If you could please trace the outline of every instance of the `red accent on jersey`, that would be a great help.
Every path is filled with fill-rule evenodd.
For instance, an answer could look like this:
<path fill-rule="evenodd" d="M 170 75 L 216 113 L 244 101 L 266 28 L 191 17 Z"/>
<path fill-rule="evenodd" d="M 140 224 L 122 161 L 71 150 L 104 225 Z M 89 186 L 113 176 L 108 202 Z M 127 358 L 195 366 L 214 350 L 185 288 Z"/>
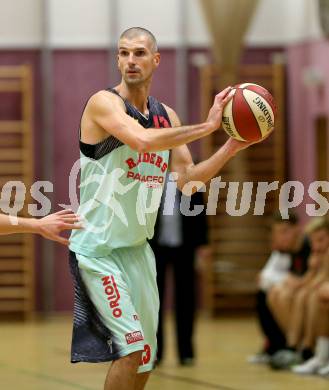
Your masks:
<path fill-rule="evenodd" d="M 159 120 L 160 124 L 164 125 L 161 127 L 168 128 L 170 127 L 169 123 L 165 117 L 161 116 L 160 115 Z"/>
<path fill-rule="evenodd" d="M 157 115 L 154 115 L 153 117 L 153 121 L 155 128 L 160 128 L 160 126 L 159 119 Z"/>
<path fill-rule="evenodd" d="M 167 119 L 163 116 L 154 115 L 153 117 L 153 121 L 155 128 L 167 128 L 171 127 Z"/>

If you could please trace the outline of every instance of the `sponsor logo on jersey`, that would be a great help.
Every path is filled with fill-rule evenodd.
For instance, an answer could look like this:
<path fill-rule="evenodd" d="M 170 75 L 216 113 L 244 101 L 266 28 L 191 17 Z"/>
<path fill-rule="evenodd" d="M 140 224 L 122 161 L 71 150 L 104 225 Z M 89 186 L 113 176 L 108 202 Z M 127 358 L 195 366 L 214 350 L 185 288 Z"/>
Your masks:
<path fill-rule="evenodd" d="M 130 157 L 124 161 L 130 170 L 127 173 L 127 177 L 135 181 L 144 182 L 148 188 L 160 188 L 164 181 L 164 176 L 160 174 L 161 175 L 142 175 L 144 174 L 134 172 L 133 169 L 137 167 L 142 163 L 152 165 L 160 169 L 161 173 L 165 173 L 168 167 L 168 163 L 164 160 L 162 156 L 152 152 L 146 152 L 142 153 L 138 153 L 138 157 Z M 167 128 L 171 127 L 169 121 L 163 116 L 153 115 L 153 123 L 155 128 Z"/>
<path fill-rule="evenodd" d="M 156 183 L 161 184 L 164 182 L 164 178 L 163 176 L 149 175 L 141 175 L 140 173 L 136 173 L 132 171 L 128 171 L 127 176 L 127 178 L 131 178 L 138 181 L 143 182 L 150 184 L 149 188 L 150 187 L 159 187 L 155 185 Z"/>
<path fill-rule="evenodd" d="M 144 340 L 144 338 L 141 332 L 142 331 L 133 331 L 135 332 L 127 333 L 125 336 L 127 343 L 128 344 L 132 344 L 136 342 Z"/>
<path fill-rule="evenodd" d="M 148 188 L 160 188 L 164 182 L 164 175 L 144 175 L 138 172 L 134 172 L 132 169 L 136 168 L 139 164 L 144 163 L 153 165 L 159 168 L 161 173 L 165 173 L 167 169 L 168 165 L 163 159 L 163 157 L 154 153 L 150 153 L 147 152 L 143 153 L 139 153 L 137 159 L 130 157 L 125 161 L 128 166 L 130 170 L 127 173 L 127 177 L 135 181 L 144 182 Z"/>
<path fill-rule="evenodd" d="M 105 294 L 107 295 L 107 299 L 109 302 L 109 306 L 112 311 L 113 317 L 117 318 L 121 317 L 122 313 L 122 311 L 119 306 L 120 305 L 119 300 L 120 302 L 120 294 L 117 285 L 113 276 L 112 275 L 110 276 L 106 276 L 102 278 Z"/>
<path fill-rule="evenodd" d="M 138 155 L 138 159 L 134 160 L 135 159 L 131 157 L 126 160 L 125 161 L 129 168 L 130 169 L 132 169 L 136 167 L 141 163 L 145 163 L 153 165 L 159 168 L 163 173 L 167 170 L 168 164 L 162 159 L 164 158 L 160 156 L 155 153 L 144 152 L 146 153 L 139 153 Z"/>

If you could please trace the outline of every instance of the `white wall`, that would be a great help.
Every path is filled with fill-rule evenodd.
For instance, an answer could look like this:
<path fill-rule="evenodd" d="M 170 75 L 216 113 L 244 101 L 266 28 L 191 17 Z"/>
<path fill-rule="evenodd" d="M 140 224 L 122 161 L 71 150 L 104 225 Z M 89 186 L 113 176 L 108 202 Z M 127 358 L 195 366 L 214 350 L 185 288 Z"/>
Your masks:
<path fill-rule="evenodd" d="M 246 37 L 246 42 L 250 45 L 257 46 L 284 45 L 301 42 L 301 41 L 320 38 L 321 34 L 318 16 L 318 4 L 317 0 L 261 0 L 257 9 Z"/>
<path fill-rule="evenodd" d="M 109 46 L 110 42 L 111 19 L 110 14 L 110 0 L 48 0 L 50 9 L 50 45 L 53 47 L 61 47 L 65 48 L 74 47 L 105 47 Z"/>
<path fill-rule="evenodd" d="M 177 42 L 178 38 L 179 29 L 178 25 L 179 21 L 178 8 L 178 0 L 119 0 L 118 3 L 119 12 L 118 25 L 118 31 L 121 32 L 130 27 L 135 26 L 140 26 L 149 29 L 156 37 L 159 43 L 163 46 L 175 46 Z"/>
<path fill-rule="evenodd" d="M 41 10 L 42 0 L 0 0 L 0 47 L 8 48 L 25 47 L 33 47 L 40 46 L 42 41 L 42 23 Z"/>
<path fill-rule="evenodd" d="M 40 46 L 43 39 L 42 34 L 42 2 L 48 2 L 50 13 L 50 21 L 49 25 L 51 46 L 58 48 L 107 47 L 117 38 L 110 35 L 115 27 L 117 34 L 129 26 L 144 26 L 154 32 L 161 47 L 174 47 L 181 42 L 181 18 L 186 18 L 187 43 L 191 46 L 208 46 L 210 41 L 199 0 L 185 0 L 187 6 L 185 15 L 179 15 L 179 0 L 4 0 L 0 0 L 0 47 L 15 47 Z M 280 46 L 321 37 L 317 13 L 317 0 L 259 0 L 259 6 L 255 14 L 245 41 L 251 46 Z M 117 15 L 112 14 L 117 11 Z"/>

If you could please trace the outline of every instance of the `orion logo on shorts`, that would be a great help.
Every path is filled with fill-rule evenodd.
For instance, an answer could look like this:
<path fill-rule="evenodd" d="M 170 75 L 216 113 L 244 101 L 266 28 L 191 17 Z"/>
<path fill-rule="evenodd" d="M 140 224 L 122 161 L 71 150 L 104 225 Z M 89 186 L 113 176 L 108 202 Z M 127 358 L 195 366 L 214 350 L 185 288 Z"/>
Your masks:
<path fill-rule="evenodd" d="M 102 278 L 105 293 L 109 302 L 109 307 L 111 308 L 113 316 L 117 318 L 121 317 L 122 313 L 122 311 L 119 307 L 120 294 L 118 290 L 117 285 L 113 276 L 112 275 L 110 276 L 106 276 Z"/>
<path fill-rule="evenodd" d="M 131 344 L 136 342 L 144 340 L 144 338 L 141 332 L 142 331 L 133 331 L 135 332 L 127 333 L 125 336 L 127 343 L 127 344 Z"/>

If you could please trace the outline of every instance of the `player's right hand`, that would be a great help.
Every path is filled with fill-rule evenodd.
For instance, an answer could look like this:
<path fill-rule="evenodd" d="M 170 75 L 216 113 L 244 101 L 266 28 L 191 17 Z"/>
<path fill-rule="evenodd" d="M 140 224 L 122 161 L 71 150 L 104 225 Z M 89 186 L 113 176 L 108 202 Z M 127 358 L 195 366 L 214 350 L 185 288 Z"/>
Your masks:
<path fill-rule="evenodd" d="M 220 127 L 221 126 L 223 110 L 225 106 L 233 96 L 233 94 L 229 93 L 233 90 L 231 86 L 229 86 L 215 96 L 213 105 L 210 110 L 206 121 L 209 125 L 212 130 L 214 131 Z"/>
<path fill-rule="evenodd" d="M 44 238 L 59 242 L 64 245 L 69 245 L 69 240 L 61 236 L 60 233 L 65 230 L 80 229 L 83 227 L 81 223 L 79 225 L 77 222 L 81 221 L 80 217 L 71 210 L 61 210 L 61 211 L 48 215 L 40 219 L 35 220 L 36 228 L 36 232 L 43 236 Z"/>

